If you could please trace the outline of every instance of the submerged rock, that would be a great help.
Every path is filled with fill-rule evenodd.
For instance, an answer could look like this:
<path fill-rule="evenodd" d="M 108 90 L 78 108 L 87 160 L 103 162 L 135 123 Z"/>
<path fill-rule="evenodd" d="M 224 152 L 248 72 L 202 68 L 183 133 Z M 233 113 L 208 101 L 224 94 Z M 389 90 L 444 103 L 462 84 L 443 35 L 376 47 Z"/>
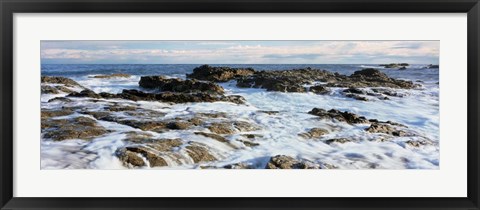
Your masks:
<path fill-rule="evenodd" d="M 223 143 L 227 143 L 228 141 L 227 139 L 222 136 L 212 133 L 200 132 L 194 132 L 194 134 L 203 136 L 209 138 L 214 139 L 218 141 Z"/>
<path fill-rule="evenodd" d="M 184 80 L 176 78 L 168 78 L 164 76 L 142 76 L 140 80 L 139 85 L 144 88 L 153 88 L 158 89 L 162 91 L 179 92 L 187 93 L 198 92 L 205 92 L 209 93 L 222 94 L 224 93 L 224 89 L 220 86 L 214 83 L 210 82 L 202 82 L 194 79 L 190 80 Z"/>
<path fill-rule="evenodd" d="M 53 98 L 47 101 L 50 103 L 53 102 L 63 102 L 65 103 L 72 102 L 72 100 L 68 98 L 64 97 L 57 97 Z"/>
<path fill-rule="evenodd" d="M 219 67 L 214 67 L 207 65 L 203 65 L 193 69 L 193 73 L 191 74 L 187 74 L 187 78 L 192 78 L 202 80 L 206 80 L 216 82 L 225 82 L 235 78 L 251 75 L 255 72 L 252 68 L 241 68 Z"/>
<path fill-rule="evenodd" d="M 335 143 L 345 144 L 344 143 L 352 142 L 352 140 L 347 138 L 336 138 L 332 139 L 329 139 L 324 142 L 329 145 Z"/>
<path fill-rule="evenodd" d="M 365 117 L 361 116 L 348 112 L 342 112 L 338 110 L 332 109 L 328 111 L 319 108 L 315 108 L 308 112 L 308 113 L 319 117 L 322 119 L 329 119 L 333 120 L 333 119 L 337 120 L 341 122 L 345 122 L 351 124 L 358 124 L 367 123 L 369 122 Z"/>
<path fill-rule="evenodd" d="M 279 155 L 271 157 L 265 168 L 268 169 L 321 169 L 320 165 L 306 160 L 299 160 L 289 156 L 283 155 Z"/>

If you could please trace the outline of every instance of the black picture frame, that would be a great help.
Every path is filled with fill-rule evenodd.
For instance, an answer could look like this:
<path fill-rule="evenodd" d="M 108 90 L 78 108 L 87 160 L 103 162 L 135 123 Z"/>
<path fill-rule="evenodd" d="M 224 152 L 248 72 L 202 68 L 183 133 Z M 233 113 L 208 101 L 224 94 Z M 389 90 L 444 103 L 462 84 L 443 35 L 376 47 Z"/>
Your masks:
<path fill-rule="evenodd" d="M 478 0 L 338 0 L 252 0 L 248 1 L 236 0 L 223 1 L 218 0 L 74 0 L 0 0 L 1 14 L 1 82 L 0 87 L 1 111 L 0 115 L 1 121 L 0 134 L 1 138 L 0 151 L 1 158 L 0 171 L 0 203 L 1 209 L 479 209 L 479 130 L 479 69 L 479 20 L 480 6 Z M 218 13 L 278 13 L 282 12 L 295 13 L 468 13 L 468 24 L 468 169 L 468 196 L 464 198 L 311 198 L 40 198 L 13 197 L 13 182 L 15 178 L 13 174 L 13 111 L 16 107 L 13 103 L 13 13 L 132 13 L 201 13 L 205 12 Z M 438 188 L 443 187 L 440 182 Z"/>

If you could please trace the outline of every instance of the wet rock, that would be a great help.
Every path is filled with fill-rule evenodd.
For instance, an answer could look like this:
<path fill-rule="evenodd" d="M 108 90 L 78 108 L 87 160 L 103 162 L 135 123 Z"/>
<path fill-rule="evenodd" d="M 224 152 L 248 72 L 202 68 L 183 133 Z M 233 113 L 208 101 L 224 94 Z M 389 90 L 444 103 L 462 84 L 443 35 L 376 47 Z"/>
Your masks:
<path fill-rule="evenodd" d="M 146 93 L 141 91 L 135 90 L 123 90 L 121 94 L 117 94 L 116 98 L 119 98 L 136 101 L 159 101 L 177 103 L 202 102 L 214 102 L 219 101 L 230 102 L 238 104 L 242 104 L 245 103 L 245 99 L 242 96 L 232 95 L 227 96 L 223 95 L 212 94 L 200 92 L 198 93 L 184 93 L 166 92 L 155 94 L 157 93 Z"/>
<path fill-rule="evenodd" d="M 64 116 L 70 115 L 74 113 L 71 109 L 67 109 L 65 108 L 63 109 L 54 110 L 42 109 L 41 112 L 41 117 L 42 119 L 47 118 L 55 117 Z"/>
<path fill-rule="evenodd" d="M 256 134 L 242 134 L 240 135 L 246 138 L 251 139 L 252 139 L 264 137 L 262 135 Z"/>
<path fill-rule="evenodd" d="M 410 134 L 404 131 L 400 130 L 397 129 L 390 125 L 386 123 L 372 123 L 371 126 L 365 129 L 367 132 L 374 133 L 382 133 L 389 134 L 395 136 L 409 136 Z"/>
<path fill-rule="evenodd" d="M 344 95 L 347 97 L 352 98 L 356 100 L 365 101 L 369 101 L 368 98 L 361 96 L 357 94 L 353 94 L 349 93 Z"/>
<path fill-rule="evenodd" d="M 238 140 L 236 140 L 242 143 L 246 146 L 251 147 L 259 146 L 261 144 L 250 141 L 246 140 L 240 140 L 242 139 Z"/>
<path fill-rule="evenodd" d="M 227 113 L 223 112 L 217 112 L 213 113 L 195 113 L 196 118 L 197 117 L 212 118 L 227 118 Z"/>
<path fill-rule="evenodd" d="M 169 122 L 166 126 L 168 128 L 174 130 L 184 130 L 189 129 L 192 125 L 193 127 L 193 124 L 189 122 L 185 121 L 177 121 L 173 122 Z"/>
<path fill-rule="evenodd" d="M 347 89 L 346 89 L 342 91 L 343 93 L 358 94 L 367 94 L 367 92 L 361 89 L 357 88 L 349 88 Z"/>
<path fill-rule="evenodd" d="M 224 169 L 254 169 L 256 168 L 252 165 L 245 163 L 234 163 L 236 164 L 231 164 L 223 166 Z"/>
<path fill-rule="evenodd" d="M 235 78 L 251 75 L 255 72 L 252 68 L 240 68 L 218 67 L 214 67 L 207 65 L 203 65 L 193 69 L 193 73 L 191 74 L 187 74 L 187 78 L 192 78 L 202 80 L 206 80 L 216 82 L 225 82 Z"/>
<path fill-rule="evenodd" d="M 90 76 L 90 78 L 108 79 L 111 78 L 128 78 L 132 76 L 129 74 L 119 73 L 115 73 L 113 74 L 106 74 Z"/>
<path fill-rule="evenodd" d="M 372 91 L 376 93 L 378 93 L 389 96 L 396 97 L 404 97 L 405 95 L 406 94 L 399 93 L 391 90 L 379 88 L 373 88 Z"/>
<path fill-rule="evenodd" d="M 360 87 L 385 87 L 398 88 L 409 89 L 414 88 L 419 86 L 411 81 L 397 80 L 389 77 L 384 73 L 376 69 L 368 69 L 363 69 L 359 71 L 355 71 L 349 78 L 345 80 L 340 82 L 337 86 Z"/>
<path fill-rule="evenodd" d="M 278 114 L 280 112 L 278 111 L 273 111 L 261 110 L 257 112 L 264 113 L 270 115 Z"/>
<path fill-rule="evenodd" d="M 385 68 L 400 68 L 405 67 L 410 65 L 407 63 L 391 63 L 389 64 L 382 64 L 378 65 L 381 66 Z"/>
<path fill-rule="evenodd" d="M 329 131 L 325 129 L 321 128 L 313 128 L 308 131 L 309 132 L 303 133 L 301 133 L 298 135 L 304 138 L 318 138 L 324 135 L 329 133 Z"/>
<path fill-rule="evenodd" d="M 191 157 L 194 162 L 195 163 L 213 161 L 218 160 L 211 154 L 210 153 L 208 147 L 206 147 L 206 145 L 196 142 L 190 142 L 189 144 L 191 145 L 187 146 L 186 145 L 186 150 L 189 156 Z"/>
<path fill-rule="evenodd" d="M 321 85 L 315 85 L 317 86 L 313 86 L 309 88 L 309 91 L 317 94 L 326 94 L 330 92 L 331 91 L 327 88 Z"/>
<path fill-rule="evenodd" d="M 85 89 L 80 92 L 73 92 L 66 96 L 69 97 L 82 97 L 97 98 L 101 98 L 103 97 L 93 91 L 89 89 Z"/>
<path fill-rule="evenodd" d="M 115 105 L 111 105 L 113 106 L 109 106 L 105 107 L 106 110 L 114 112 L 131 111 L 136 111 L 137 109 L 137 107 L 133 106 L 125 106 Z"/>
<path fill-rule="evenodd" d="M 235 133 L 235 130 L 232 124 L 233 123 L 225 122 L 222 122 L 218 123 L 211 123 L 209 127 L 207 128 L 212 132 L 218 134 L 231 134 Z"/>
<path fill-rule="evenodd" d="M 42 76 L 41 79 L 41 83 L 61 84 L 63 84 L 70 87 L 78 86 L 79 87 L 83 87 L 75 81 L 71 79 L 63 77 L 49 76 Z"/>
<path fill-rule="evenodd" d="M 432 145 L 433 143 L 431 141 L 427 140 L 423 139 L 425 140 L 409 140 L 404 143 L 407 145 L 408 145 L 412 147 L 416 147 L 419 148 L 417 147 Z"/>
<path fill-rule="evenodd" d="M 345 138 L 333 138 L 335 139 L 330 139 L 325 141 L 325 143 L 329 145 L 334 143 L 338 143 L 342 144 L 350 142 L 352 142 L 352 140 Z"/>
<path fill-rule="evenodd" d="M 115 154 L 125 166 L 130 167 L 134 167 L 147 166 L 144 160 L 148 161 L 148 165 L 151 167 L 157 167 L 168 166 L 168 162 L 164 159 L 163 155 L 172 155 L 168 152 L 171 152 L 183 144 L 183 142 L 179 139 L 153 139 L 149 138 L 140 140 L 136 139 L 126 139 L 127 142 L 141 143 L 143 144 L 132 145 L 122 148 L 118 149 Z"/>
<path fill-rule="evenodd" d="M 205 137 L 214 139 L 220 142 L 226 143 L 230 142 L 227 139 L 222 136 L 212 133 L 198 132 L 194 132 L 194 134 L 203 136 Z"/>
<path fill-rule="evenodd" d="M 96 121 L 90 118 L 84 117 L 79 117 L 71 119 L 62 119 L 56 120 L 52 119 L 42 122 L 43 133 L 45 138 L 51 139 L 55 141 L 60 141 L 70 139 L 81 139 L 86 140 L 108 133 L 109 131 L 102 127 L 96 124 Z"/>
<path fill-rule="evenodd" d="M 259 130 L 260 128 L 260 127 L 254 124 L 248 122 L 242 121 L 235 121 L 234 123 L 233 121 L 233 126 L 238 130 L 241 132 L 245 132 Z"/>
<path fill-rule="evenodd" d="M 425 68 L 431 69 L 435 69 L 433 68 L 438 69 L 439 67 L 439 65 L 437 65 L 430 64 Z"/>
<path fill-rule="evenodd" d="M 162 121 L 145 121 L 129 120 L 123 119 L 121 120 L 115 121 L 115 122 L 126 125 L 131 127 L 140 129 L 144 131 L 150 131 L 161 132 L 165 131 L 167 127 L 167 123 Z"/>
<path fill-rule="evenodd" d="M 130 150 L 126 148 L 123 148 L 116 151 L 116 155 L 123 164 L 128 167 L 139 167 L 146 166 L 146 164 L 143 159 L 137 152 L 131 151 Z"/>
<path fill-rule="evenodd" d="M 72 102 L 72 100 L 68 98 L 64 97 L 57 97 L 53 98 L 47 101 L 50 103 L 51 102 L 63 102 L 65 103 Z"/>
<path fill-rule="evenodd" d="M 187 93 L 198 92 L 203 92 L 220 94 L 224 94 L 224 89 L 220 86 L 214 83 L 210 82 L 204 82 L 193 79 L 191 80 L 184 80 L 176 78 L 168 78 L 164 76 L 142 76 L 140 80 L 139 85 L 144 88 L 153 88 L 158 89 L 162 91 L 179 92 Z"/>
<path fill-rule="evenodd" d="M 53 86 L 42 85 L 41 88 L 41 93 L 44 94 L 59 94 L 60 92 Z"/>
<path fill-rule="evenodd" d="M 284 155 L 276 155 L 278 156 L 271 157 L 265 168 L 268 169 L 320 169 L 320 165 L 311 162 L 306 160 L 298 160 L 292 157 Z"/>
<path fill-rule="evenodd" d="M 126 134 L 126 140 L 127 138 L 129 142 L 134 142 L 138 143 L 146 141 L 144 140 L 152 139 L 153 135 L 149 133 L 145 132 L 129 131 L 124 133 Z"/>
<path fill-rule="evenodd" d="M 342 112 L 338 110 L 332 109 L 328 111 L 319 108 L 315 108 L 308 112 L 308 113 L 319 117 L 322 119 L 333 119 L 337 120 L 341 122 L 346 122 L 350 124 L 358 124 L 370 122 L 364 117 L 348 112 Z"/>
<path fill-rule="evenodd" d="M 245 77 L 237 79 L 237 87 L 247 87 L 262 88 L 267 89 L 267 91 L 297 92 L 305 92 L 305 88 L 301 85 L 307 84 L 311 84 L 315 81 L 328 82 L 332 82 L 336 81 L 337 77 L 339 78 L 343 77 L 340 75 L 336 75 L 333 73 L 322 70 L 307 68 L 302 69 L 298 69 L 277 71 L 264 71 L 256 72 L 252 75 Z"/>
<path fill-rule="evenodd" d="M 399 70 L 404 70 L 408 69 L 404 66 L 403 66 L 399 68 L 397 69 Z"/>

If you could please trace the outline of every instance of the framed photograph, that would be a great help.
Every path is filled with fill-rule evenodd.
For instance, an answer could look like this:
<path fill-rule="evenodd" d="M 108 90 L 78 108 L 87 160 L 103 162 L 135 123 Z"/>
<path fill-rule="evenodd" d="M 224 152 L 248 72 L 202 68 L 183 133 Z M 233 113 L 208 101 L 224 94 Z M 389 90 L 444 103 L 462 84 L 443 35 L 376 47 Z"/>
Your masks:
<path fill-rule="evenodd" d="M 479 5 L 477 0 L 389 1 L 269 1 L 163 0 L 141 1 L 122 0 L 66 1 L 6 1 L 1 1 L 1 124 L 1 209 L 379 209 L 479 209 L 478 136 Z"/>

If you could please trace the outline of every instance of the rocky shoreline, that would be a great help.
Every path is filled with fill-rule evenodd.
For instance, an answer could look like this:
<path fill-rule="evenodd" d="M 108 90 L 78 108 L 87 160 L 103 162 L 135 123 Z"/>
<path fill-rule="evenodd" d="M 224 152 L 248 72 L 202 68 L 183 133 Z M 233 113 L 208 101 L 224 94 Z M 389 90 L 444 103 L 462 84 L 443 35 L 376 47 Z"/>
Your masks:
<path fill-rule="evenodd" d="M 171 106 L 192 103 L 227 103 L 238 106 L 248 106 L 249 102 L 243 96 L 229 94 L 221 84 L 232 81 L 238 88 L 253 88 L 264 89 L 269 92 L 331 94 L 333 89 L 339 89 L 343 97 L 373 103 L 371 101 L 405 97 L 405 94 L 397 90 L 407 90 L 422 87 L 414 82 L 390 78 L 380 70 L 368 68 L 356 71 L 350 75 L 344 75 L 323 70 L 309 68 L 272 71 L 258 71 L 248 68 L 212 67 L 205 64 L 194 69 L 192 73 L 186 75 L 187 79 L 170 78 L 163 75 L 143 76 L 138 80 L 138 89 L 125 89 L 119 93 L 96 92 L 83 86 L 71 79 L 63 77 L 45 76 L 41 77 L 41 93 L 56 95 L 46 103 L 57 105 L 42 109 L 41 118 L 42 138 L 48 141 L 59 142 L 75 139 L 89 141 L 118 131 L 104 126 L 109 123 L 119 126 L 127 126 L 133 130 L 121 133 L 123 144 L 112 153 L 127 168 L 146 168 L 186 165 L 195 165 L 201 168 L 248 169 L 256 168 L 275 169 L 335 169 L 340 167 L 328 161 L 307 159 L 281 154 L 265 158 L 264 165 L 255 165 L 245 162 L 232 163 L 221 166 L 214 166 L 209 163 L 220 161 L 233 152 L 251 150 L 264 144 L 265 137 L 257 132 L 267 129 L 255 121 L 248 119 L 238 119 L 227 111 L 219 110 L 207 113 L 197 112 L 175 115 L 175 117 L 167 117 L 168 113 L 161 110 L 148 109 L 139 105 L 140 102 L 160 102 L 165 104 L 164 110 L 171 109 Z M 399 146 L 417 148 L 435 145 L 433 141 L 404 125 L 395 122 L 370 119 L 351 112 L 337 110 L 333 107 L 318 107 L 304 113 L 314 120 L 347 126 L 363 126 L 363 132 L 372 134 L 375 138 L 368 141 L 387 142 L 394 138 L 409 138 Z M 316 127 L 295 134 L 304 141 L 322 142 L 327 145 L 335 147 L 362 140 L 349 137 L 331 137 L 336 131 L 330 127 Z M 209 143 L 196 141 L 186 138 L 161 138 L 157 136 L 171 131 L 180 131 L 186 134 L 208 139 Z M 255 114 L 274 118 L 280 113 L 275 110 L 258 110 Z M 116 77 L 129 78 L 128 74 L 95 75 L 94 79 L 108 79 Z M 217 145 L 224 149 L 220 153 L 211 147 Z M 78 105 L 78 100 L 91 105 Z M 100 108 L 92 104 L 101 104 Z"/>

